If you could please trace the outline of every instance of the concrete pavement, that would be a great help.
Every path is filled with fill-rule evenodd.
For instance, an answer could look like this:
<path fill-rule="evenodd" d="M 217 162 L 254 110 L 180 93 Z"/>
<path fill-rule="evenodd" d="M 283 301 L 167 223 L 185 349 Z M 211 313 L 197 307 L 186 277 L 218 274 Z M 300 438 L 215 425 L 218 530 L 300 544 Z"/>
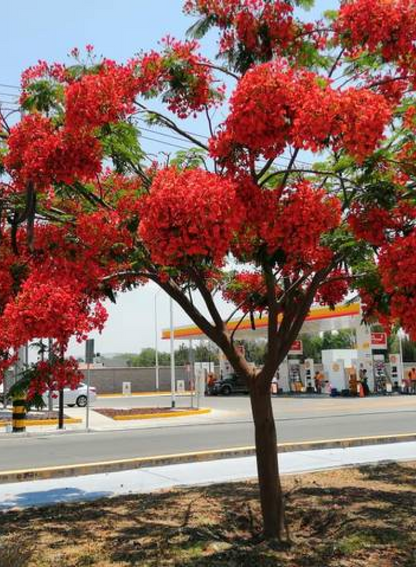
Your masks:
<path fill-rule="evenodd" d="M 0 471 L 66 465 L 85 464 L 97 462 L 144 457 L 167 454 L 226 449 L 230 447 L 245 447 L 254 445 L 253 424 L 251 418 L 244 417 L 232 420 L 225 420 L 219 409 L 209 415 L 192 418 L 177 418 L 173 420 L 154 420 L 158 423 L 144 423 L 134 428 L 89 433 L 81 432 L 67 432 L 29 436 L 9 434 L 0 438 L 0 453 L 3 457 L 0 461 Z M 347 413 L 312 415 L 296 414 L 276 420 L 279 442 L 290 442 L 311 441 L 409 433 L 416 434 L 416 412 L 407 410 L 367 412 L 351 414 Z"/>
<path fill-rule="evenodd" d="M 53 504 L 91 500 L 125 494 L 151 492 L 157 490 L 183 486 L 202 485 L 224 482 L 232 482 L 250 479 L 256 477 L 256 465 L 254 456 L 209 462 L 173 465 L 154 468 L 60 479 L 53 479 L 0 485 L 0 511 Z M 280 467 L 282 474 L 301 473 L 388 461 L 408 461 L 416 459 L 416 442 L 376 446 L 372 446 L 287 453 L 280 456 Z"/>
<path fill-rule="evenodd" d="M 91 433 L 85 433 L 85 423 L 71 426 L 72 431 L 57 432 L 56 428 L 35 427 L 26 434 L 0 434 L 0 471 L 20 470 L 68 465 L 81 465 L 123 459 L 134 459 L 168 454 L 227 449 L 231 447 L 245 447 L 254 445 L 253 425 L 248 397 L 240 396 L 225 398 L 205 398 L 204 405 L 209 404 L 213 407 L 212 414 L 171 419 L 153 419 L 149 421 L 116 422 L 95 412 L 91 413 Z M 416 397 L 410 396 L 360 399 L 298 398 L 273 399 L 279 443 L 297 442 L 359 437 L 416 433 Z M 120 404 L 115 407 L 135 407 L 152 406 L 156 403 L 167 406 L 166 402 L 160 399 L 142 400 L 135 398 L 107 399 L 108 404 Z M 75 408 L 65 410 L 73 417 L 85 418 L 85 409 Z M 101 406 L 104 400 L 98 400 L 96 405 Z"/>
<path fill-rule="evenodd" d="M 349 415 L 355 421 L 368 414 L 374 414 L 385 415 L 386 420 L 400 413 L 404 422 L 413 422 L 416 431 L 416 396 L 371 397 L 362 399 L 334 398 L 316 396 L 312 398 L 295 397 L 289 398 L 276 397 L 272 400 L 275 416 L 279 422 L 295 419 L 306 419 L 318 417 L 335 418 Z M 149 424 L 138 421 L 127 421 L 123 423 L 119 423 L 94 411 L 94 408 L 124 408 L 149 407 L 162 409 L 170 406 L 170 400 L 165 396 L 106 396 L 98 399 L 93 405 L 90 415 L 90 428 L 96 431 L 104 431 L 126 429 L 147 428 Z M 243 422 L 251 423 L 252 419 L 249 397 L 245 396 L 232 396 L 228 397 L 206 397 L 201 399 L 201 407 L 208 407 L 213 409 L 211 416 L 193 416 L 189 418 L 175 418 L 175 424 L 171 419 L 169 425 L 186 424 L 193 424 Z M 66 424 L 66 430 L 81 431 L 85 430 L 85 408 L 65 408 L 65 413 L 70 417 L 82 419 L 82 424 Z M 27 428 L 32 433 L 56 432 L 56 425 L 42 427 L 38 426 Z M 189 408 L 191 404 L 188 396 L 179 396 L 177 400 L 177 408 Z M 161 420 L 154 418 L 151 426 L 163 426 L 168 424 L 166 419 Z M 384 429 L 379 433 L 388 433 Z M 0 428 L 0 439 L 2 434 Z"/>

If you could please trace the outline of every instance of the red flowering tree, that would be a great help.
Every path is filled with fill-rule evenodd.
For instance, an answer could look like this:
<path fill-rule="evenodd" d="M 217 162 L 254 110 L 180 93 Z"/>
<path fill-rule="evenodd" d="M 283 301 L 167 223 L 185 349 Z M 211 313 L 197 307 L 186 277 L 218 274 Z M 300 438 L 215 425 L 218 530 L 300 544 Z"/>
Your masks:
<path fill-rule="evenodd" d="M 416 303 L 416 276 L 414 248 L 416 244 L 416 4 L 409 0 L 349 0 L 317 22 L 301 22 L 296 6 L 307 7 L 311 0 L 184 0 L 184 11 L 197 19 L 190 31 L 199 39 L 209 30 L 217 30 L 220 64 L 201 55 L 197 41 L 163 40 L 160 51 L 143 53 L 124 64 L 95 59 L 89 46 L 86 60 L 70 65 L 40 63 L 23 74 L 21 103 L 25 116 L 11 127 L 2 115 L 2 158 L 4 174 L 0 198 L 0 361 L 3 369 L 18 346 L 34 337 L 49 336 L 64 348 L 71 333 L 81 336 L 105 323 L 102 299 L 151 280 L 171 296 L 226 356 L 238 374 L 247 381 L 253 412 L 262 511 L 265 537 L 284 539 L 286 531 L 283 500 L 278 473 L 277 438 L 270 397 L 271 379 L 296 338 L 313 302 L 334 306 L 351 292 L 360 292 L 367 318 L 376 318 L 387 327 L 400 324 L 416 337 L 416 324 L 410 307 Z M 254 371 L 246 361 L 216 303 L 219 291 L 245 319 L 257 312 L 268 313 L 268 346 L 264 367 Z M 168 130 L 193 148 L 174 157 L 146 155 L 140 136 L 144 122 Z M 207 120 L 207 143 L 180 121 L 196 116 Z M 198 292 L 207 309 L 200 312 L 192 298 Z M 223 123 L 216 123 L 214 109 L 222 105 Z M 35 390 L 48 370 L 42 367 L 37 374 Z M 70 363 L 63 374 L 71 375 Z"/>

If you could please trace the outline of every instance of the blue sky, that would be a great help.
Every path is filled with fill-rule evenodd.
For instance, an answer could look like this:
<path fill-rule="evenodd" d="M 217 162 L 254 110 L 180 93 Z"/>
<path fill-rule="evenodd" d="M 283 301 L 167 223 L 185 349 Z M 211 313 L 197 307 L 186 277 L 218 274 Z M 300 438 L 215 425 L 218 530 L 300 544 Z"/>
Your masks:
<path fill-rule="evenodd" d="M 81 48 L 88 44 L 94 44 L 97 53 L 122 62 L 141 50 L 156 48 L 159 40 L 168 34 L 180 38 L 193 21 L 181 14 L 182 0 L 72 0 L 66 3 L 53 0 L 22 0 L 18 2 L 2 2 L 2 31 L 0 35 L 0 84 L 19 85 L 21 71 L 41 60 L 67 62 L 67 55 L 74 46 Z M 154 287 L 148 286 L 120 297 L 118 306 L 109 306 L 110 318 L 106 329 L 101 336 L 96 338 L 98 352 L 133 352 L 154 344 Z M 161 328 L 169 325 L 168 300 L 160 292 L 158 299 L 159 323 Z M 324 10 L 336 8 L 338 3 L 333 0 L 319 0 L 310 17 L 320 14 Z M 187 317 L 175 307 L 175 323 L 180 324 L 187 323 Z M 14 94 L 14 90 L 0 87 L 0 100 L 9 100 L 6 94 Z M 82 354 L 83 346 L 72 345 L 71 350 L 73 354 Z M 215 47 L 212 42 L 207 47 L 211 52 Z M 197 123 L 192 127 L 200 131 L 201 125 Z M 169 344 L 160 346 L 167 351 Z"/>

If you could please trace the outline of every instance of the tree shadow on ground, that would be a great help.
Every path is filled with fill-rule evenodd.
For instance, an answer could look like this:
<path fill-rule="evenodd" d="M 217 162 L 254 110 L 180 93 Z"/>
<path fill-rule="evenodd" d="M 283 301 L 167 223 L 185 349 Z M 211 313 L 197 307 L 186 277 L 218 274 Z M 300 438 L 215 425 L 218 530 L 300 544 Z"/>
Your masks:
<path fill-rule="evenodd" d="M 169 521 L 160 517 L 160 502 L 155 501 L 152 507 L 153 519 L 117 532 L 114 537 L 112 558 L 132 566 L 144 564 L 154 567 L 169 565 L 188 567 L 250 567 L 260 565 L 264 567 L 339 567 L 346 558 L 354 558 L 353 566 L 375 567 L 416 567 L 416 524 L 414 518 L 416 495 L 412 489 L 416 476 L 416 469 L 399 465 L 381 467 L 365 467 L 359 470 L 365 480 L 359 486 L 325 487 L 314 485 L 295 488 L 289 496 L 287 512 L 294 542 L 291 549 L 275 549 L 264 543 L 258 543 L 260 530 L 257 496 L 258 492 L 255 484 L 217 485 L 200 490 L 196 504 Z M 395 483 L 395 477 L 400 490 L 390 490 L 389 486 Z M 205 505 L 206 513 L 195 507 Z M 212 501 L 217 503 L 213 511 L 210 507 Z M 209 522 L 215 512 L 216 522 Z M 169 496 L 163 503 L 169 502 Z"/>
<path fill-rule="evenodd" d="M 406 465 L 392 464 L 302 477 L 285 479 L 287 487 L 287 513 L 294 545 L 290 548 L 277 548 L 260 541 L 261 528 L 257 485 L 252 482 L 183 489 L 144 495 L 133 495 L 76 504 L 61 504 L 40 509 L 30 509 L 0 514 L 0 533 L 22 535 L 29 534 L 39 542 L 40 550 L 50 548 L 60 555 L 60 563 L 44 563 L 42 567 L 56 564 L 73 567 L 87 564 L 101 567 L 103 557 L 108 565 L 159 567 L 393 567 L 416 567 L 416 561 L 416 492 L 414 488 L 416 469 Z M 73 555 L 63 557 L 71 546 Z M 80 564 L 82 552 L 86 556 Z M 87 548 L 92 543 L 91 553 Z"/>
<path fill-rule="evenodd" d="M 383 463 L 369 467 L 369 466 L 358 468 L 359 472 L 363 475 L 365 479 L 389 484 L 407 486 L 416 488 L 416 478 L 415 469 L 404 463 L 390 462 L 392 463 Z"/>

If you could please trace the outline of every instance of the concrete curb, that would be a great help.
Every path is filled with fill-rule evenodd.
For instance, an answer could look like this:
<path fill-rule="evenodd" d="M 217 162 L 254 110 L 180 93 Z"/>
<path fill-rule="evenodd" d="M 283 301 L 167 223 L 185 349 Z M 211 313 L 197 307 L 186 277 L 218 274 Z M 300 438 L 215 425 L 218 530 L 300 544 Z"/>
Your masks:
<path fill-rule="evenodd" d="M 153 392 L 149 391 L 147 392 L 135 392 L 128 395 L 118 393 L 106 394 L 97 394 L 97 399 L 104 398 L 120 398 L 141 397 L 169 397 L 173 394 L 169 391 L 158 391 L 160 392 L 155 391 Z M 186 391 L 182 393 L 175 393 L 175 397 L 185 396 L 189 396 L 193 393 L 190 391 Z"/>
<path fill-rule="evenodd" d="M 163 418 L 175 418 L 209 414 L 212 410 L 209 408 L 202 408 L 198 410 L 183 410 L 179 409 L 174 412 L 164 412 L 144 414 L 128 415 L 117 415 L 109 419 L 112 419 L 118 421 L 143 420 Z"/>
<path fill-rule="evenodd" d="M 40 480 L 115 472 L 176 464 L 208 461 L 250 456 L 255 455 L 255 448 L 251 446 L 224 449 L 165 455 L 149 457 L 124 459 L 91 463 L 86 463 L 70 465 L 62 465 L 50 467 L 7 471 L 0 472 L 0 484 L 13 483 L 34 480 Z M 344 448 L 416 441 L 416 433 L 385 436 L 378 436 L 358 438 L 350 438 L 307 442 L 283 443 L 279 445 L 279 453 L 309 451 L 323 449 L 329 449 Z"/>
<path fill-rule="evenodd" d="M 32 420 L 24 419 L 25 427 L 34 426 L 58 425 L 58 419 L 46 419 Z M 78 418 L 70 418 L 66 417 L 64 421 L 66 425 L 67 424 L 78 424 L 82 423 L 82 419 Z M 0 427 L 6 427 L 12 424 L 10 420 L 9 422 L 1 422 Z"/>

